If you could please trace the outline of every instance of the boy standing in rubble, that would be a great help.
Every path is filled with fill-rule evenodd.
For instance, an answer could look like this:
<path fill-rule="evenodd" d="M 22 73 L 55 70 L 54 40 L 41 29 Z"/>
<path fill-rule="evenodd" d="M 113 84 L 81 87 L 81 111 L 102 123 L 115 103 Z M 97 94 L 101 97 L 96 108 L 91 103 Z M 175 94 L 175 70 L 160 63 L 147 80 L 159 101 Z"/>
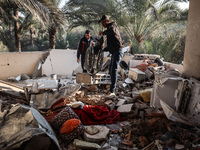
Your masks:
<path fill-rule="evenodd" d="M 117 79 L 117 73 L 119 62 L 123 55 L 122 50 L 122 41 L 120 33 L 117 26 L 115 22 L 111 22 L 110 24 L 108 16 L 104 15 L 103 15 L 99 21 L 100 24 L 100 21 L 104 28 L 107 28 L 107 30 L 103 31 L 99 31 L 99 35 L 103 35 L 102 34 L 107 36 L 107 46 L 104 50 L 104 51 L 108 51 L 112 54 L 111 59 L 110 65 L 109 67 L 109 71 L 111 78 L 110 95 L 111 96 L 115 96 L 115 91 Z"/>
<path fill-rule="evenodd" d="M 81 65 L 83 72 L 83 73 L 87 73 L 87 72 L 84 68 L 85 58 L 85 54 L 87 49 L 90 45 L 90 43 L 92 39 L 91 34 L 89 30 L 86 30 L 85 33 L 84 37 L 80 39 L 77 52 L 77 61 L 79 64 L 80 60 L 80 54 L 81 56 Z"/>

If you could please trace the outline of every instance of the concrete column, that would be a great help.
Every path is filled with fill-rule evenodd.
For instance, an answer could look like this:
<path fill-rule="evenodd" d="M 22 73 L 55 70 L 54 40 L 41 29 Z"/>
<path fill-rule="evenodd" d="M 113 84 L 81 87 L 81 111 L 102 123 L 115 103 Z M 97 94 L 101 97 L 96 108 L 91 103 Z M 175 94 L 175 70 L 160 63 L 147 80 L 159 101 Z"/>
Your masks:
<path fill-rule="evenodd" d="M 183 76 L 190 78 L 191 77 L 200 78 L 200 0 L 190 0 L 189 12 L 187 30 L 186 41 L 184 57 L 183 74 Z"/>

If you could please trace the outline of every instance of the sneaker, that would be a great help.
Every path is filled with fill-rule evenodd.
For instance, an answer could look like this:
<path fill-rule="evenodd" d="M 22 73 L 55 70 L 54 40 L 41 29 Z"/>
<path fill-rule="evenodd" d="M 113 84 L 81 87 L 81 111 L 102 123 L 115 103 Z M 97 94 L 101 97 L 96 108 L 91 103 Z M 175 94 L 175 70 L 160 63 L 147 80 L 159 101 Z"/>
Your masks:
<path fill-rule="evenodd" d="M 112 98 L 116 97 L 116 94 L 115 93 L 111 93 L 107 96 L 110 98 Z"/>

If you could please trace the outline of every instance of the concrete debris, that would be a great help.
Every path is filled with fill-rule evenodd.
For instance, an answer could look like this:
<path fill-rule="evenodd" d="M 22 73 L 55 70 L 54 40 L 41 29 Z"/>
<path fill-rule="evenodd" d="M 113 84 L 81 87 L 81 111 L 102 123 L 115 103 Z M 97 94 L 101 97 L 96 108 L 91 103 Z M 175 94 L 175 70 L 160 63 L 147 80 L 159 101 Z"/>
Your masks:
<path fill-rule="evenodd" d="M 21 77 L 23 80 L 27 80 L 31 78 L 26 74 L 24 72 L 22 75 L 21 73 Z"/>
<path fill-rule="evenodd" d="M 88 149 L 88 150 L 92 149 L 90 150 L 94 149 L 95 150 L 101 148 L 100 145 L 99 145 L 95 143 L 88 142 L 76 139 L 75 139 L 73 143 L 74 146 L 78 148 L 84 149 Z"/>
<path fill-rule="evenodd" d="M 136 68 L 130 68 L 129 72 L 128 77 L 136 82 L 139 82 L 145 80 L 146 77 L 144 72 L 143 72 Z"/>
<path fill-rule="evenodd" d="M 8 79 L 9 81 L 18 82 L 21 80 L 21 75 L 20 75 L 16 77 L 9 77 Z"/>
<path fill-rule="evenodd" d="M 70 150 L 89 149 L 109 150 L 114 149 L 144 149 L 200 149 L 199 141 L 200 133 L 199 125 L 200 123 L 199 115 L 200 109 L 200 103 L 199 96 L 200 84 L 199 80 L 182 78 L 179 72 L 182 69 L 178 66 L 164 62 L 164 64 L 158 55 L 135 54 L 137 55 L 127 55 L 122 58 L 118 72 L 118 76 L 117 85 L 115 91 L 116 96 L 109 97 L 110 83 L 110 77 L 108 73 L 108 65 L 110 61 L 109 57 L 104 60 L 103 72 L 100 72 L 93 76 L 86 73 L 76 73 L 76 77 L 72 76 L 58 75 L 52 72 L 48 74 L 49 76 L 37 78 L 38 72 L 42 64 L 41 59 L 38 63 L 32 80 L 27 74 L 21 74 L 19 79 L 15 77 L 9 78 L 16 81 L 11 83 L 0 80 L 0 121 L 4 120 L 10 113 L 20 109 L 13 104 L 17 103 L 31 105 L 22 107 L 30 108 L 23 118 L 16 117 L 11 120 L 7 118 L 5 126 L 8 125 L 6 132 L 1 132 L 0 136 L 4 134 L 2 138 L 5 145 L 9 147 L 13 145 L 15 149 L 16 147 L 26 143 L 24 138 L 29 139 L 23 133 L 25 129 L 12 136 L 10 131 L 18 131 L 18 127 L 10 129 L 10 122 L 12 122 L 12 126 L 20 122 L 15 119 L 21 120 L 22 126 L 24 121 L 26 126 L 35 122 L 35 116 L 30 114 L 34 113 L 41 114 L 50 122 L 65 108 L 70 108 L 75 115 L 79 111 L 86 111 L 87 105 L 102 106 L 106 109 L 105 116 L 110 109 L 110 118 L 117 118 L 119 122 L 111 119 L 110 124 L 100 125 L 95 125 L 95 117 L 98 119 L 102 116 L 97 114 L 93 117 L 93 123 L 84 127 L 82 122 L 69 136 L 73 136 L 74 142 L 68 145 L 62 142 L 63 139 L 59 137 L 60 133 L 55 132 L 57 139 L 54 139 L 55 135 L 47 126 L 51 126 L 46 122 L 37 128 L 46 127 L 41 130 L 47 132 L 47 137 L 43 138 L 39 137 L 32 137 L 26 148 L 37 146 L 33 143 L 45 140 L 37 148 L 45 148 L 52 143 L 52 138 L 55 146 Z M 19 136 L 14 140 L 21 140 L 19 145 L 12 144 L 13 138 Z M 69 116 L 75 118 L 69 114 L 64 114 L 62 115 L 67 118 Z M 93 110 L 95 114 L 100 110 Z M 80 134 L 79 127 L 83 127 Z M 61 135 L 67 139 L 68 135 Z M 76 119 L 81 119 L 81 114 Z M 54 122 L 59 123 L 59 119 Z M 0 130 L 5 129 L 1 127 Z"/>
<path fill-rule="evenodd" d="M 114 109 L 116 104 L 114 104 L 116 103 L 111 100 L 109 100 L 105 102 L 106 108 L 107 106 L 109 110 L 113 110 Z"/>
<path fill-rule="evenodd" d="M 125 99 L 117 99 L 119 100 L 117 104 L 116 105 L 116 106 L 120 106 L 124 104 L 126 101 Z"/>
<path fill-rule="evenodd" d="M 126 80 L 125 78 L 125 83 L 129 84 L 133 84 L 134 83 L 132 79 L 128 78 Z"/>
<path fill-rule="evenodd" d="M 37 78 L 40 70 L 42 66 L 43 63 L 44 65 L 45 60 L 46 60 L 50 53 L 50 50 L 49 50 L 45 52 L 44 52 L 40 58 L 35 68 L 34 72 L 32 76 L 33 79 Z"/>
<path fill-rule="evenodd" d="M 51 146 L 57 149 L 61 149 L 59 145 L 58 141 L 52 129 L 48 123 L 37 110 L 32 107 L 31 107 L 24 105 L 17 104 L 7 111 L 2 119 L 0 119 L 1 124 L 0 133 L 0 142 L 0 149 L 4 150 L 7 149 L 14 149 L 16 148 L 23 149 L 22 147 L 26 146 L 30 148 L 29 145 L 33 146 L 33 144 L 36 149 L 40 148 L 44 148 L 45 149 L 52 145 L 51 140 L 50 141 L 51 138 L 55 146 Z M 25 142 L 26 144 L 21 147 L 21 145 Z M 37 136 L 36 140 L 33 138 Z M 2 113 L 1 111 L 0 114 Z M 40 142 L 37 141 L 39 140 Z"/>
<path fill-rule="evenodd" d="M 95 134 L 99 133 L 100 130 L 96 127 L 94 126 L 87 126 L 85 130 L 85 132 L 91 135 L 95 135 Z"/>
<path fill-rule="evenodd" d="M 119 106 L 117 109 L 118 112 L 123 113 L 130 113 L 132 110 L 133 104 L 126 104 Z"/>
<path fill-rule="evenodd" d="M 84 139 L 85 141 L 94 142 L 99 142 L 106 141 L 108 138 L 108 136 L 110 129 L 109 130 L 106 126 L 94 125 L 93 127 L 98 129 L 99 131 L 99 132 L 93 135 L 89 134 L 85 131 L 84 134 Z"/>

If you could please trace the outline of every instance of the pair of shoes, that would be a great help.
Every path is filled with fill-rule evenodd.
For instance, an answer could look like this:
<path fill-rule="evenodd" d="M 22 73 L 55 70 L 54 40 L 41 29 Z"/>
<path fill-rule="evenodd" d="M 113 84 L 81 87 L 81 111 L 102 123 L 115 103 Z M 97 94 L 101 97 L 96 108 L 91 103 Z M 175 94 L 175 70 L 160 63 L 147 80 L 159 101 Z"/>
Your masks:
<path fill-rule="evenodd" d="M 116 97 L 116 94 L 115 93 L 111 93 L 107 96 L 110 98 L 112 98 Z"/>

